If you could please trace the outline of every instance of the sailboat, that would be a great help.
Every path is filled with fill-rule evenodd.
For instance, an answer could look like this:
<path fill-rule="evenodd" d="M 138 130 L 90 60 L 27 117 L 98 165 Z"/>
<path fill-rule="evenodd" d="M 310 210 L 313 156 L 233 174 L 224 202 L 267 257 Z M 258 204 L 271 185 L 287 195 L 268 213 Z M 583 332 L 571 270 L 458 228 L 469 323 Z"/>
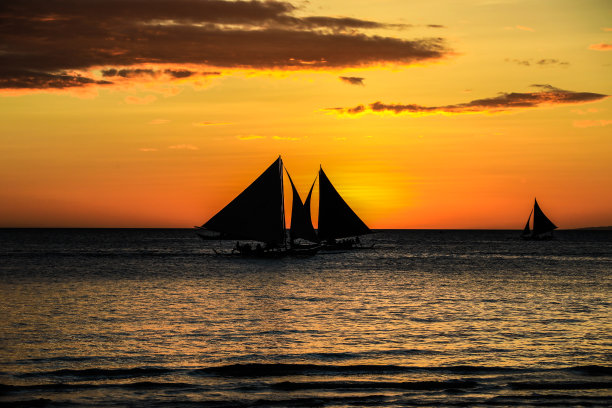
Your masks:
<path fill-rule="evenodd" d="M 323 170 L 321 165 L 319 172 L 319 206 L 318 229 L 318 238 L 325 243 L 324 249 L 351 249 L 357 246 L 362 248 L 358 237 L 372 232 L 350 207 L 336 190 Z M 350 237 L 355 237 L 354 239 L 336 240 Z"/>
<path fill-rule="evenodd" d="M 216 233 L 219 239 L 227 239 L 238 240 L 232 254 L 248 257 L 279 257 L 287 255 L 283 184 L 283 163 L 280 155 L 264 172 L 241 193 L 209 220 L 200 227 L 196 227 L 196 233 L 204 239 L 209 239 L 211 232 Z M 255 241 L 259 242 L 254 248 L 250 243 L 240 244 L 239 240 Z"/>
<path fill-rule="evenodd" d="M 307 245 L 295 245 L 287 246 L 285 220 L 283 174 L 283 163 L 280 156 L 266 170 L 241 193 L 203 225 L 196 228 L 196 233 L 204 240 L 216 239 L 237 240 L 236 245 L 230 254 L 214 251 L 220 255 L 233 255 L 245 257 L 264 258 L 276 258 L 288 255 L 297 256 L 310 256 L 315 254 L 321 246 L 317 244 Z M 318 242 L 310 217 L 310 199 L 314 185 L 310 190 L 305 205 L 301 200 L 289 173 L 285 169 L 293 190 L 292 221 L 290 231 L 292 244 L 297 239 L 304 239 L 314 243 Z M 240 243 L 240 241 L 258 241 L 254 246 L 250 243 Z"/>
<path fill-rule="evenodd" d="M 553 238 L 552 233 L 553 230 L 558 228 L 542 211 L 538 204 L 537 199 L 535 199 L 534 204 L 520 238 L 527 240 L 549 240 Z M 533 215 L 533 229 L 530 229 L 530 222 Z"/>

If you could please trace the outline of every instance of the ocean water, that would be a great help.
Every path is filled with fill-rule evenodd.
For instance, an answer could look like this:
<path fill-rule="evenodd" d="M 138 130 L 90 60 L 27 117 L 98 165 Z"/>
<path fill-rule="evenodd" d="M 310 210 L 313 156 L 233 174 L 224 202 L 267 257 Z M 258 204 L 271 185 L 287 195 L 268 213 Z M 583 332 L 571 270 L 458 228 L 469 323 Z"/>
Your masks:
<path fill-rule="evenodd" d="M 612 405 L 612 232 L 606 231 L 558 231 L 554 242 L 525 242 L 517 239 L 519 231 L 380 231 L 367 239 L 376 249 L 275 260 L 230 259 L 211 256 L 213 248 L 234 243 L 202 242 L 189 230 L 7 230 L 0 230 L 0 404 L 5 406 L 258 407 L 555 406 L 608 406 Z"/>

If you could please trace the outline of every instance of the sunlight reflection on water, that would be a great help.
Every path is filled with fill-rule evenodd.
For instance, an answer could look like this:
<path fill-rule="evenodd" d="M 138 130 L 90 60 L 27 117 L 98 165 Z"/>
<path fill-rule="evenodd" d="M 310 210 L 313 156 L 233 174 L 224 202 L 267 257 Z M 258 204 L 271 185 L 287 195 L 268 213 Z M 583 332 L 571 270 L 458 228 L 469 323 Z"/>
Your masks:
<path fill-rule="evenodd" d="M 379 381 L 381 387 L 365 395 L 382 394 L 381 406 L 406 393 L 384 387 L 413 387 L 400 382 L 419 381 L 434 390 L 441 385 L 426 383 L 470 378 L 490 384 L 466 398 L 497 397 L 501 383 L 507 395 L 517 395 L 508 384 L 519 379 L 583 379 L 561 371 L 541 372 L 580 366 L 606 366 L 610 361 L 610 301 L 612 255 L 610 236 L 601 234 L 590 240 L 569 240 L 573 237 L 559 232 L 560 242 L 531 245 L 515 240 L 514 231 L 384 232 L 371 237 L 380 249 L 299 259 L 264 260 L 222 259 L 204 255 L 215 243 L 198 243 L 189 231 L 134 231 L 114 235 L 112 231 L 45 231 L 46 236 L 13 238 L 3 231 L 4 240 L 0 310 L 1 323 L 0 383 L 31 387 L 32 373 L 40 372 L 44 383 L 62 381 L 118 387 L 121 380 L 142 388 L 145 397 L 158 398 L 167 388 L 149 390 L 143 382 L 153 380 L 194 386 L 175 392 L 187 400 L 221 400 L 287 397 L 278 387 L 302 387 L 301 399 L 315 395 L 348 396 L 337 383 L 313 385 L 329 389 L 312 390 L 292 383 L 303 381 Z M 289 370 L 289 377 L 276 374 L 291 384 L 274 385 L 261 378 L 274 367 L 263 367 L 250 381 L 188 371 L 226 365 L 254 363 L 284 364 L 278 370 Z M 71 393 L 40 391 L 40 396 L 54 400 L 97 401 L 112 393 L 125 403 L 134 403 L 134 391 L 102 388 Z M 337 366 L 373 365 L 387 367 L 390 372 L 341 368 Z M 88 378 L 85 369 L 127 369 L 125 376 L 106 371 Z M 134 368 L 160 367 L 170 371 L 143 376 Z M 428 394 L 434 402 L 449 401 L 458 396 Z M 481 371 L 447 371 L 444 367 L 481 367 Z M 78 370 L 72 377 L 46 373 L 65 369 Z M 425 398 L 423 392 L 414 391 L 416 398 Z M 506 369 L 528 369 L 517 374 Z"/>

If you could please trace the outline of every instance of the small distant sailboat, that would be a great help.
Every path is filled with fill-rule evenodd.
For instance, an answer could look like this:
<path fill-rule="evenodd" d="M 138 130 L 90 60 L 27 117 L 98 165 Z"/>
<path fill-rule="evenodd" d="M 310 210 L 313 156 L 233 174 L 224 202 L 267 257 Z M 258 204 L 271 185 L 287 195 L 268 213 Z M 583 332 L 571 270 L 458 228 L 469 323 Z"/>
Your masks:
<path fill-rule="evenodd" d="M 326 175 L 321 167 L 319 171 L 319 207 L 318 230 L 318 238 L 325 243 L 324 249 L 352 249 L 357 247 L 364 248 L 360 245 L 359 236 L 371 233 L 370 228 L 361 220 L 340 195 L 334 187 Z M 336 240 L 351 237 L 356 238 L 340 241 Z"/>
<path fill-rule="evenodd" d="M 553 238 L 552 233 L 553 230 L 558 228 L 544 213 L 538 205 L 537 199 L 535 199 L 534 204 L 527 221 L 524 229 L 520 237 L 525 240 L 550 240 Z M 533 229 L 530 228 L 530 222 L 533 215 Z"/>

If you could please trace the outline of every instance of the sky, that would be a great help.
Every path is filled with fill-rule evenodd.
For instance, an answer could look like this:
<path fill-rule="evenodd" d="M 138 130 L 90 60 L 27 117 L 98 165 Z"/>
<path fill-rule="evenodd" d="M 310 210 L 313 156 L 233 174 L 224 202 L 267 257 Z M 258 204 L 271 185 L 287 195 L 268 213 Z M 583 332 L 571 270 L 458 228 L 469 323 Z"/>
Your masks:
<path fill-rule="evenodd" d="M 303 1 L 145 0 L 25 0 L 3 3 L 0 12 L 0 227 L 189 227 L 203 224 L 263 172 L 280 155 L 303 198 L 321 166 L 344 199 L 371 228 L 475 228 L 522 229 L 536 197 L 542 209 L 560 229 L 612 225 L 612 66 L 612 3 L 608 0 L 317 0 Z M 315 228 L 318 194 L 313 195 Z"/>

